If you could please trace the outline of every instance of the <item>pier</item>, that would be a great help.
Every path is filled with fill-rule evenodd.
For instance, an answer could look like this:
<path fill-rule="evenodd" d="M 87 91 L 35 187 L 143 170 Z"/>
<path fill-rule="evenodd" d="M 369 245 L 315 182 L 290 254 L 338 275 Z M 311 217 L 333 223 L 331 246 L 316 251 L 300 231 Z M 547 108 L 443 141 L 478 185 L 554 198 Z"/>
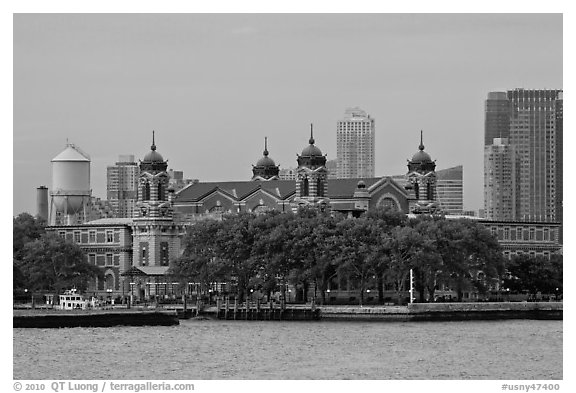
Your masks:
<path fill-rule="evenodd" d="M 243 320 L 264 321 L 268 320 L 279 321 L 301 321 L 320 320 L 321 316 L 320 309 L 312 305 L 292 305 L 287 307 L 285 303 L 277 303 L 271 302 L 262 304 L 258 301 L 253 303 L 249 302 L 239 305 L 236 301 L 232 304 L 227 300 L 223 302 L 218 301 L 215 308 L 205 310 L 205 312 L 214 313 L 218 319 L 227 320 Z"/>
<path fill-rule="evenodd" d="M 175 311 L 138 311 L 118 310 L 86 311 L 82 310 L 76 311 L 45 310 L 27 311 L 13 310 L 13 328 L 38 328 L 95 327 L 130 326 L 170 326 L 179 324 L 178 316 Z"/>

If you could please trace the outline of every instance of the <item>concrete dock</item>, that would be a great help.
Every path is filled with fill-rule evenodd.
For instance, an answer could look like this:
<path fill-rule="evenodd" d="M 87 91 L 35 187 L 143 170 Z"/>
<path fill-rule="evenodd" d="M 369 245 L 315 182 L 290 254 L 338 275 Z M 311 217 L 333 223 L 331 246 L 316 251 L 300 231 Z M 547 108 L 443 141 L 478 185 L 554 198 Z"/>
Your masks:
<path fill-rule="evenodd" d="M 164 326 L 179 325 L 179 320 L 176 311 L 143 311 L 121 310 L 93 310 L 89 311 L 83 310 L 74 311 L 52 310 L 13 310 L 13 328 L 53 328 L 76 327 L 101 327 L 124 326 Z"/>

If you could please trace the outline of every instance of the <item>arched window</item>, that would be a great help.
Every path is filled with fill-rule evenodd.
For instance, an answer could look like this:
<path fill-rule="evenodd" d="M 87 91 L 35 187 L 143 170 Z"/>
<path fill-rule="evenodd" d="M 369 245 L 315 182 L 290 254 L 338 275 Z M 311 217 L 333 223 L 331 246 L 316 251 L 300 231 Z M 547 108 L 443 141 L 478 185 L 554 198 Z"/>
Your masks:
<path fill-rule="evenodd" d="M 431 183 L 428 183 L 427 186 L 427 198 L 428 200 L 432 200 L 434 199 L 433 192 L 433 188 Z"/>
<path fill-rule="evenodd" d="M 323 182 L 321 178 L 318 178 L 317 181 L 317 196 L 319 197 L 323 197 L 324 195 L 324 187 Z"/>
<path fill-rule="evenodd" d="M 165 188 L 161 182 L 159 182 L 158 185 L 158 200 L 161 201 L 165 200 Z"/>
<path fill-rule="evenodd" d="M 224 212 L 224 208 L 222 206 L 218 205 L 213 207 L 208 211 L 211 213 L 222 213 Z"/>
<path fill-rule="evenodd" d="M 150 186 L 149 182 L 144 183 L 143 194 L 142 200 L 150 200 Z"/>
<path fill-rule="evenodd" d="M 388 208 L 395 211 L 399 211 L 399 207 L 395 200 L 393 198 L 387 197 L 383 197 L 378 203 L 378 207 L 387 208 Z"/>
<path fill-rule="evenodd" d="M 416 199 L 419 199 L 419 185 L 416 181 L 416 183 L 414 183 L 414 187 L 415 195 Z"/>
<path fill-rule="evenodd" d="M 301 195 L 304 196 L 309 196 L 309 182 L 308 178 L 304 178 L 302 182 L 302 186 Z"/>
<path fill-rule="evenodd" d="M 114 276 L 111 274 L 107 274 L 106 277 L 106 284 L 105 282 L 106 289 L 114 289 Z"/>

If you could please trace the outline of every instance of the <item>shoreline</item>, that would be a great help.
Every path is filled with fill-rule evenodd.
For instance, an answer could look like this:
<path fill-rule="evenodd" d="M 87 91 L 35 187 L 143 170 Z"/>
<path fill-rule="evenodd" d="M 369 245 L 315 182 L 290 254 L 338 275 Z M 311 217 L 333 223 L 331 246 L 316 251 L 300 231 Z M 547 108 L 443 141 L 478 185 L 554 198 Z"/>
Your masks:
<path fill-rule="evenodd" d="M 197 316 L 198 319 L 263 321 L 267 320 L 284 321 L 374 321 L 387 322 L 440 321 L 493 320 L 520 319 L 541 320 L 563 320 L 563 302 L 533 302 L 505 303 L 415 303 L 405 306 L 317 306 L 313 308 L 309 306 L 288 307 L 282 311 L 278 308 L 238 309 L 232 317 L 221 308 L 213 307 L 204 308 Z M 66 311 L 53 309 L 13 310 L 13 328 L 101 327 L 122 326 L 167 326 L 178 325 L 180 312 L 176 310 L 158 309 L 120 309 Z M 197 315 L 196 310 L 192 307 L 193 314 Z"/>

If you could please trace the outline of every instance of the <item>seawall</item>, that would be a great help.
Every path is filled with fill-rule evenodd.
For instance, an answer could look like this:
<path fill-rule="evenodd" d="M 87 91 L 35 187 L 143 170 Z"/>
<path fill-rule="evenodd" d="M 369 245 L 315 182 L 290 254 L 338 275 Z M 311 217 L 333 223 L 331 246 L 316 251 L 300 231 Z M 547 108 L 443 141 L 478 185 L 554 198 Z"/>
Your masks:
<path fill-rule="evenodd" d="M 124 326 L 164 326 L 179 325 L 178 317 L 176 311 L 69 311 L 54 311 L 20 312 L 14 311 L 13 320 L 13 328 L 53 328 L 76 327 L 101 327 Z"/>
<path fill-rule="evenodd" d="M 563 302 L 508 303 L 414 303 L 407 306 L 357 307 L 349 307 L 325 306 L 321 307 L 320 320 L 367 320 L 390 321 L 448 321 L 481 320 L 523 319 L 546 320 L 563 320 Z"/>

